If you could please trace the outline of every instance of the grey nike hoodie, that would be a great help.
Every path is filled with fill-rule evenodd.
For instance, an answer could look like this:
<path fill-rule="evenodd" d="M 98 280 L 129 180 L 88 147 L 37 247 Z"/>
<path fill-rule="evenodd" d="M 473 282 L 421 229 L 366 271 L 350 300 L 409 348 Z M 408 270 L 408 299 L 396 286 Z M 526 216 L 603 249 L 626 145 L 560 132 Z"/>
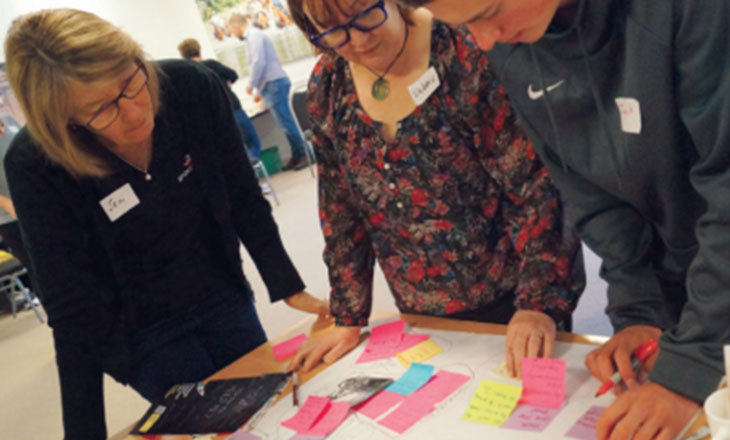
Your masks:
<path fill-rule="evenodd" d="M 560 29 L 552 25 L 545 36 L 533 44 L 499 44 L 486 55 L 510 95 L 516 112 L 564 198 L 569 216 L 586 244 L 602 258 L 601 276 L 609 283 L 607 312 L 616 331 L 631 325 L 644 324 L 661 327 L 660 352 L 649 379 L 700 403 L 717 387 L 723 373 L 721 345 L 730 343 L 730 31 L 730 1 L 720 0 L 580 0 L 575 22 Z"/>

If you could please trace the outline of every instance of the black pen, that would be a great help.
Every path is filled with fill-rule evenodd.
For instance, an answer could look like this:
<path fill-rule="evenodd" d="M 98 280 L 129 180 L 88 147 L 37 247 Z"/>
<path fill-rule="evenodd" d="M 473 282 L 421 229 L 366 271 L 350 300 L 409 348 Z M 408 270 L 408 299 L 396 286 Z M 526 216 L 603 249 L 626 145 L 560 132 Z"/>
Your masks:
<path fill-rule="evenodd" d="M 295 372 L 293 372 L 292 381 L 292 396 L 293 406 L 297 407 L 299 406 L 298 395 L 298 386 L 299 388 L 298 379 L 298 374 Z"/>

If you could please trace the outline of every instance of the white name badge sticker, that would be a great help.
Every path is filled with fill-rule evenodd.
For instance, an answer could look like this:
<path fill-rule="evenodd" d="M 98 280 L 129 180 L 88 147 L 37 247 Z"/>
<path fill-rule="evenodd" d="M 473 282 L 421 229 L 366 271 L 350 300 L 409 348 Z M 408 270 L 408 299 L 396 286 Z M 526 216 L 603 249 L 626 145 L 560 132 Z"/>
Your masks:
<path fill-rule="evenodd" d="M 629 97 L 617 97 L 615 100 L 619 111 L 622 131 L 627 133 L 636 134 L 641 134 L 642 125 L 640 108 L 640 104 L 637 99 Z"/>
<path fill-rule="evenodd" d="M 134 191 L 129 183 L 127 183 L 122 186 L 104 198 L 99 202 L 111 222 L 114 222 L 140 203 L 140 202 Z"/>
<path fill-rule="evenodd" d="M 435 69 L 432 65 L 419 79 L 408 87 L 412 99 L 417 106 L 422 104 L 437 90 L 440 85 L 440 79 Z"/>

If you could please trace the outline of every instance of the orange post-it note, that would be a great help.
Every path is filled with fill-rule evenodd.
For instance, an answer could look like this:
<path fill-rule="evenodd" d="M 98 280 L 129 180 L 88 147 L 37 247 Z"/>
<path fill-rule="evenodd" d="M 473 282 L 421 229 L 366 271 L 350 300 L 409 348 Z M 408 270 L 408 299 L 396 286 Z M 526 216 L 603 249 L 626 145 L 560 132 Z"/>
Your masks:
<path fill-rule="evenodd" d="M 273 346 L 272 348 L 276 361 L 280 362 L 292 356 L 294 356 L 301 346 L 307 339 L 307 336 L 303 333 L 288 340 Z"/>

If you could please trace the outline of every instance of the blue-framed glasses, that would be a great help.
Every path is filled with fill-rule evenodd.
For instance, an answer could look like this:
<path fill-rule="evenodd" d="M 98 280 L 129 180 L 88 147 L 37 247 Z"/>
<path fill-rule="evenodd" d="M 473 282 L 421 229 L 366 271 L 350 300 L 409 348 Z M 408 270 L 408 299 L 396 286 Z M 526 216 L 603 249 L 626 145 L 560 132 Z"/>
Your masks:
<path fill-rule="evenodd" d="M 340 48 L 350 41 L 350 27 L 362 32 L 369 32 L 381 26 L 387 20 L 388 16 L 385 6 L 384 0 L 379 0 L 374 5 L 364 10 L 350 20 L 346 23 L 331 28 L 321 33 L 315 35 L 310 33 L 309 38 L 312 43 L 324 49 L 328 49 L 332 50 Z"/>

